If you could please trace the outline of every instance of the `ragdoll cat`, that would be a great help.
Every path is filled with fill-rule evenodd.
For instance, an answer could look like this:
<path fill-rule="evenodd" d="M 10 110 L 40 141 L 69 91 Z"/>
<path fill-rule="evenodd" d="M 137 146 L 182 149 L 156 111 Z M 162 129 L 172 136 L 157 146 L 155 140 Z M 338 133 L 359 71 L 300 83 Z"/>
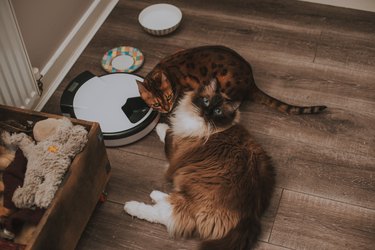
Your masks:
<path fill-rule="evenodd" d="M 250 64 L 236 52 L 224 46 L 203 46 L 180 51 L 164 59 L 159 63 L 148 73 L 143 82 L 137 81 L 139 91 L 142 98 L 148 106 L 160 112 L 165 113 L 171 111 L 174 105 L 186 90 L 194 90 L 208 83 L 210 79 L 217 78 L 224 96 L 229 100 L 241 103 L 244 99 L 250 99 L 289 114 L 312 114 L 321 112 L 327 106 L 319 106 L 301 107 L 288 104 L 267 95 L 256 86 Z"/>
<path fill-rule="evenodd" d="M 150 195 L 155 204 L 149 205 L 134 201 L 127 202 L 123 208 L 131 215 L 152 222 L 164 224 L 170 235 L 177 237 L 191 237 L 196 236 L 203 240 L 200 249 L 216 249 L 220 250 L 251 249 L 256 243 L 261 230 L 260 218 L 268 206 L 274 187 L 274 172 L 269 159 L 262 147 L 253 140 L 245 128 L 238 124 L 239 118 L 238 106 L 226 100 L 220 90 L 220 85 L 214 79 L 206 86 L 202 86 L 196 91 L 187 92 L 172 113 L 170 129 L 167 124 L 159 124 L 156 130 L 161 140 L 165 142 L 165 149 L 169 163 L 169 167 L 166 173 L 166 178 L 173 182 L 173 190 L 169 195 L 155 190 Z"/>

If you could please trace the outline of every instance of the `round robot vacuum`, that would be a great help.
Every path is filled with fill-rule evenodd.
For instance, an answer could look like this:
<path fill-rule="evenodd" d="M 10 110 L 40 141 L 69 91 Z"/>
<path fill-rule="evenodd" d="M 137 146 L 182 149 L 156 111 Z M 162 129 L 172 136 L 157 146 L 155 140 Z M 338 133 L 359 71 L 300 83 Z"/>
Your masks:
<path fill-rule="evenodd" d="M 141 98 L 137 88 L 136 80 L 144 80 L 137 75 L 125 73 L 116 73 L 105 75 L 98 77 L 87 71 L 82 73 L 70 82 L 62 95 L 60 103 L 61 110 L 64 115 L 79 119 L 97 122 L 99 123 L 103 134 L 105 145 L 109 147 L 123 146 L 134 142 L 142 138 L 152 131 L 157 124 L 160 117 L 159 113 L 150 109 Z"/>

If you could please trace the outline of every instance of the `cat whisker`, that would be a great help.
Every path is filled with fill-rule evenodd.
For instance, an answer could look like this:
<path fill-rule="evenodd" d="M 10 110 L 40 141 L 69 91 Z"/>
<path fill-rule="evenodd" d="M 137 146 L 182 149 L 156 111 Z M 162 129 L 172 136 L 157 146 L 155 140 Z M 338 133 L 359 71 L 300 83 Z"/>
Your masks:
<path fill-rule="evenodd" d="M 214 121 L 210 120 L 208 120 L 207 125 L 208 125 L 207 130 L 208 128 L 208 133 L 211 134 L 213 134 L 218 131 L 218 129 Z"/>

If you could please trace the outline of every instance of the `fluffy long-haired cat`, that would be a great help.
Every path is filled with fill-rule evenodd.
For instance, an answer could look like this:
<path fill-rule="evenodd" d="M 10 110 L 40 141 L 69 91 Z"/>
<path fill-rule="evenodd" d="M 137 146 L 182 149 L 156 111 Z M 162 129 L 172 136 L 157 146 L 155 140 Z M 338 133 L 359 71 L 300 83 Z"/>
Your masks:
<path fill-rule="evenodd" d="M 218 249 L 222 250 L 251 249 L 256 243 L 261 230 L 260 219 L 269 204 L 274 187 L 274 172 L 269 158 L 261 146 L 254 141 L 244 127 L 238 124 L 239 118 L 238 104 L 226 100 L 220 90 L 220 86 L 216 79 L 194 92 L 187 92 L 174 111 L 171 118 L 171 127 L 165 124 L 158 124 L 157 132 L 161 140 L 165 142 L 165 150 L 169 163 L 169 167 L 166 173 L 166 178 L 173 182 L 173 190 L 169 195 L 155 190 L 150 195 L 155 204 L 149 205 L 134 201 L 127 202 L 123 208 L 131 215 L 152 222 L 164 224 L 171 236 L 180 237 L 198 237 L 202 240 L 201 249 Z"/>

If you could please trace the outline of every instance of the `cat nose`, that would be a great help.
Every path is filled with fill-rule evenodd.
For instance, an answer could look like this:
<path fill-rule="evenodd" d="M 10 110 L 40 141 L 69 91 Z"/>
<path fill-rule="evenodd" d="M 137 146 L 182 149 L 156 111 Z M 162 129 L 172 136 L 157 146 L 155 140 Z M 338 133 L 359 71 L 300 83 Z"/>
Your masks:
<path fill-rule="evenodd" d="M 170 111 L 170 107 L 167 105 L 163 105 L 162 109 L 161 109 L 163 113 L 168 113 Z"/>

